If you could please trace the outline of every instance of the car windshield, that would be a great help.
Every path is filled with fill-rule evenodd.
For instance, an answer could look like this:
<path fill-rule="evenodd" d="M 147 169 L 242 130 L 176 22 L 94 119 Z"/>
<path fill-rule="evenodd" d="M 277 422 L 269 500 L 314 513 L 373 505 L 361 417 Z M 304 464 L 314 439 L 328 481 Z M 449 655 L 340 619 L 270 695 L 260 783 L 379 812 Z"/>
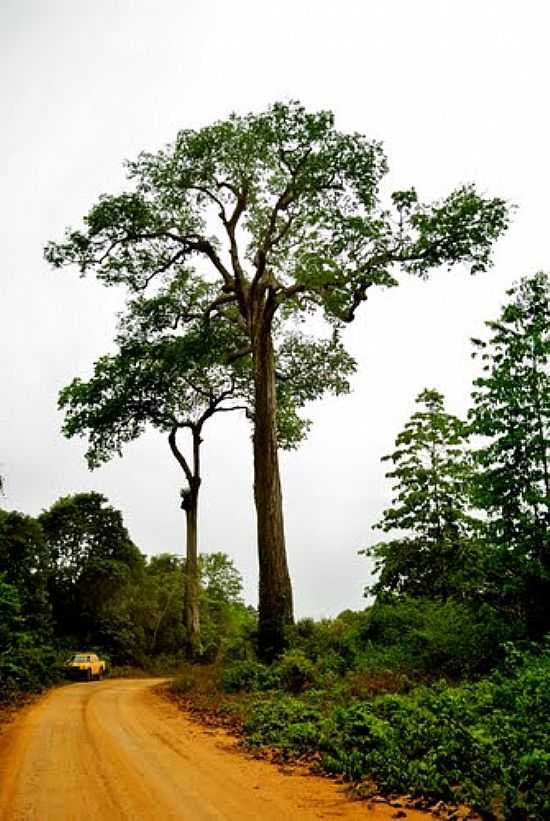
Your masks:
<path fill-rule="evenodd" d="M 90 656 L 86 655 L 76 655 L 73 657 L 73 661 L 81 662 L 90 661 Z"/>

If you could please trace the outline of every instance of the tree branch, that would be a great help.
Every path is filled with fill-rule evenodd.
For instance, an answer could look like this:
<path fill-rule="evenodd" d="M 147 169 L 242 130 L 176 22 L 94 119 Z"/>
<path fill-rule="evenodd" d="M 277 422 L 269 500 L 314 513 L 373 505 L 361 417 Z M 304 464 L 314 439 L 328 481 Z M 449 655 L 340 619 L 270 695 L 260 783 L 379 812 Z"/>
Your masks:
<path fill-rule="evenodd" d="M 231 188 L 237 199 L 234 210 L 229 220 L 222 218 L 223 223 L 230 242 L 230 254 L 234 278 L 234 287 L 237 299 L 242 316 L 246 318 L 248 314 L 246 294 L 246 278 L 240 260 L 238 246 L 236 239 L 236 229 L 239 221 L 246 207 L 247 201 L 247 187 L 242 191 L 235 191 L 235 189 Z"/>
<path fill-rule="evenodd" d="M 256 255 L 256 272 L 252 281 L 251 290 L 255 290 L 265 271 L 268 253 L 272 248 L 275 241 L 273 236 L 277 225 L 277 219 L 280 212 L 285 211 L 295 199 L 294 192 L 296 180 L 299 173 L 302 169 L 312 151 L 310 146 L 304 153 L 297 165 L 290 172 L 290 179 L 286 187 L 277 200 L 271 213 L 267 229 L 264 237 L 258 248 Z M 292 217 L 287 226 L 287 231 L 290 227 Z"/>
<path fill-rule="evenodd" d="M 169 239 L 183 247 L 164 266 L 150 274 L 147 280 L 147 285 L 155 275 L 166 270 L 179 259 L 193 252 L 203 253 L 210 260 L 223 279 L 226 286 L 233 290 L 235 286 L 234 279 L 230 272 L 223 264 L 211 242 L 201 235 L 193 234 L 183 236 L 167 231 L 158 231 L 134 234 L 130 234 L 113 241 L 107 250 L 97 261 L 100 265 L 109 257 L 117 246 L 133 242 L 147 241 L 163 239 Z"/>
<path fill-rule="evenodd" d="M 221 306 L 229 304 L 233 302 L 237 301 L 237 296 L 235 292 L 230 292 L 232 293 L 225 294 L 213 300 L 204 312 L 203 317 L 206 320 L 208 320 L 213 312 Z"/>
<path fill-rule="evenodd" d="M 244 357 L 250 354 L 252 354 L 253 350 L 252 346 L 248 346 L 244 348 L 236 351 L 231 354 L 228 354 L 225 360 L 227 364 L 231 364 L 239 359 Z"/>
<path fill-rule="evenodd" d="M 177 446 L 176 440 L 176 436 L 178 428 L 183 426 L 174 425 L 171 430 L 168 437 L 169 444 L 173 454 L 183 470 L 190 487 L 193 487 L 193 474 L 187 461 Z M 190 426 L 189 424 L 184 426 Z"/>
<path fill-rule="evenodd" d="M 237 406 L 223 407 L 219 407 L 216 412 L 222 413 L 225 412 L 230 412 L 234 411 L 241 410 L 245 411 L 248 414 L 249 410 L 248 406 L 242 405 L 235 405 Z"/>
<path fill-rule="evenodd" d="M 188 190 L 194 190 L 204 194 L 217 204 L 220 210 L 220 216 L 223 222 L 226 220 L 226 214 L 224 204 L 221 200 L 212 193 L 208 188 L 201 186 L 194 185 L 196 186 L 189 186 Z"/>

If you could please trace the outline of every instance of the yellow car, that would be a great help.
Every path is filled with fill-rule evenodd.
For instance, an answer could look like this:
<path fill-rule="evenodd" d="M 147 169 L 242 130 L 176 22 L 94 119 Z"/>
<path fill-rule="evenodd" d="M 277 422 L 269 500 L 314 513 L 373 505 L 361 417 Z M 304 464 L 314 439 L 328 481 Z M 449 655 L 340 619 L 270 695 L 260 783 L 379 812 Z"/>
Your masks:
<path fill-rule="evenodd" d="M 105 674 L 106 668 L 106 663 L 93 653 L 79 653 L 72 656 L 66 663 L 67 671 L 70 676 L 74 678 L 83 678 L 88 681 L 97 680 L 101 680 Z"/>

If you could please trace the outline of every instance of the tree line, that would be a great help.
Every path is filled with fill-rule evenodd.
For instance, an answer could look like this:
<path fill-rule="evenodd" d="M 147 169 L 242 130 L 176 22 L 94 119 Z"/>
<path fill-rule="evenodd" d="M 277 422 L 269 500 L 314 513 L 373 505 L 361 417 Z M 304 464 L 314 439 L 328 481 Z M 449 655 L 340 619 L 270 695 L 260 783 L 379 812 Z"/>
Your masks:
<path fill-rule="evenodd" d="M 0 701 L 13 691 L 38 689 L 59 677 L 62 659 L 74 651 L 92 648 L 106 655 L 111 665 L 143 668 L 155 663 L 180 663 L 185 659 L 186 631 L 182 602 L 186 581 L 185 559 L 168 553 L 146 558 L 131 540 L 120 513 L 99 493 L 87 492 L 61 498 L 35 518 L 13 511 L 0 511 Z M 223 553 L 202 554 L 198 567 L 202 657 L 206 662 L 217 657 L 224 642 L 255 628 L 255 612 L 242 601 L 242 579 L 229 557 Z"/>
<path fill-rule="evenodd" d="M 391 623 L 400 624 L 399 631 L 414 647 L 414 630 L 432 631 L 435 618 L 446 631 L 458 618 L 468 661 L 449 635 L 444 641 L 452 657 L 443 663 L 451 670 L 489 667 L 500 656 L 498 635 L 540 641 L 550 629 L 548 602 L 550 598 L 550 506 L 548 458 L 550 419 L 550 277 L 543 272 L 526 277 L 509 291 L 499 318 L 487 322 L 488 338 L 472 340 L 473 355 L 480 363 L 480 374 L 474 383 L 471 407 L 465 420 L 447 412 L 441 392 L 426 388 L 417 398 L 418 408 L 396 439 L 396 450 L 384 459 L 392 462 L 393 500 L 376 526 L 387 538 L 362 551 L 375 562 L 375 579 L 366 589 L 366 596 L 375 596 L 376 606 L 368 611 L 368 630 L 364 640 L 391 646 Z M 242 603 L 242 579 L 230 559 L 223 553 L 201 555 L 192 571 L 197 596 L 200 645 L 192 645 L 185 602 L 189 587 L 187 559 L 164 553 L 147 560 L 131 540 L 120 514 L 101 494 L 91 492 L 61 498 L 36 518 L 0 509 L 0 682 L 38 684 L 47 681 L 58 653 L 89 646 L 102 650 L 116 664 L 145 665 L 157 657 L 215 659 L 224 656 L 245 659 L 254 655 L 257 629 L 256 612 Z M 414 662 L 422 667 L 422 649 L 416 645 Z M 477 657 L 472 650 L 472 642 L 480 647 Z M 351 613 L 346 623 L 357 624 Z"/>
<path fill-rule="evenodd" d="M 362 552 L 374 559 L 378 578 L 368 591 L 378 597 L 401 595 L 446 600 L 486 601 L 509 620 L 524 625 L 528 637 L 539 642 L 550 629 L 550 477 L 549 473 L 550 405 L 550 278 L 543 272 L 522 279 L 507 295 L 508 299 L 498 319 L 487 322 L 488 339 L 472 339 L 473 354 L 481 363 L 481 374 L 475 381 L 468 418 L 463 420 L 445 411 L 444 398 L 438 391 L 426 389 L 417 398 L 418 408 L 396 440 L 396 450 L 384 459 L 394 464 L 387 476 L 393 480 L 394 500 L 376 527 L 388 535 L 397 532 L 397 537 L 378 543 Z"/>

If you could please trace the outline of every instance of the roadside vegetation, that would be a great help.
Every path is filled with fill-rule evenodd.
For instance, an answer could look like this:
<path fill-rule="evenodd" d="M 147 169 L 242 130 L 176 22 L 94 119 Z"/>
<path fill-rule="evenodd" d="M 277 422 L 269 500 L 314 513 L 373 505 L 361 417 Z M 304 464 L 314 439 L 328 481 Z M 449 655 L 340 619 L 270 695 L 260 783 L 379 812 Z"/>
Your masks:
<path fill-rule="evenodd" d="M 185 588 L 185 559 L 166 553 L 146 559 L 130 539 L 120 512 L 113 509 L 99 493 L 83 493 L 61 499 L 35 519 L 18 513 L 0 510 L 0 703 L 13 702 L 26 693 L 36 692 L 65 678 L 64 661 L 76 650 L 94 650 L 107 660 L 110 673 L 126 674 L 133 670 L 164 674 L 178 670 L 187 658 L 183 596 Z M 201 587 L 199 599 L 202 623 L 201 658 L 205 661 L 215 659 L 221 643 L 255 621 L 255 612 L 241 601 L 241 578 L 227 554 L 202 554 L 199 564 Z"/>
<path fill-rule="evenodd" d="M 488 339 L 474 341 L 474 353 L 481 352 L 482 371 L 474 386 L 469 417 L 463 421 L 446 411 L 443 395 L 430 388 L 417 397 L 417 409 L 396 440 L 396 450 L 386 457 L 395 495 L 376 527 L 388 537 L 360 551 L 375 562 L 375 578 L 365 591 L 375 602 L 362 613 L 344 612 L 336 619 L 319 623 L 305 619 L 288 630 L 286 651 L 270 667 L 259 662 L 249 641 L 234 644 L 208 673 L 191 668 L 173 683 L 170 694 L 187 708 L 234 728 L 246 746 L 272 751 L 285 758 L 303 758 L 360 786 L 361 794 L 401 794 L 469 805 L 491 818 L 549 818 L 550 726 L 550 597 L 548 455 L 550 412 L 550 292 L 547 274 L 525 278 L 511 291 L 498 319 L 487 323 Z"/>
<path fill-rule="evenodd" d="M 439 640 L 431 660 L 429 643 L 424 646 L 423 664 L 418 668 L 411 652 L 408 663 L 403 662 L 409 650 L 405 636 L 388 647 L 367 636 L 379 615 L 375 608 L 350 620 L 349 615 L 323 624 L 298 624 L 310 637 L 290 647 L 276 664 L 268 667 L 256 661 L 236 661 L 205 669 L 191 668 L 172 683 L 169 696 L 204 721 L 228 727 L 248 750 L 259 750 L 281 762 L 303 762 L 329 774 L 341 776 L 355 786 L 355 792 L 365 798 L 380 794 L 410 797 L 412 806 L 430 806 L 441 800 L 453 805 L 465 804 L 492 818 L 547 818 L 550 811 L 548 793 L 550 648 L 526 645 L 524 651 L 512 644 L 500 646 L 501 658 L 490 675 L 473 675 L 470 668 L 459 676 L 452 643 L 444 650 Z M 444 653 L 456 663 L 455 677 L 438 675 L 438 663 Z M 349 651 L 357 641 L 357 626 L 361 622 L 360 652 L 355 656 Z M 332 664 L 311 650 L 325 646 Z"/>
<path fill-rule="evenodd" d="M 125 284 L 130 294 L 113 355 L 99 359 L 89 383 L 76 379 L 59 394 L 66 436 L 86 435 L 91 469 L 113 457 L 150 425 L 164 432 L 186 479 L 181 495 L 188 536 L 185 558 L 166 553 L 146 559 L 130 538 L 121 516 L 99 492 L 65 496 L 36 518 L 0 509 L 0 701 L 47 686 L 62 676 L 62 658 L 75 649 L 97 650 L 118 673 L 175 673 L 168 695 L 205 719 L 236 729 L 247 747 L 307 761 L 356 785 L 362 795 L 399 793 L 470 805 L 492 818 L 543 819 L 549 817 L 550 553 L 550 280 L 545 272 L 524 277 L 510 292 L 500 314 L 472 344 L 479 370 L 465 419 L 448 412 L 444 396 L 435 387 L 426 387 L 387 457 L 393 497 L 375 527 L 382 538 L 364 543 L 366 609 L 322 621 L 294 620 L 291 582 L 287 567 L 278 449 L 299 446 L 310 425 L 300 414 L 306 403 L 327 393 L 346 393 L 356 364 L 343 348 L 342 331 L 374 287 L 396 287 L 398 271 L 425 277 L 440 265 L 467 264 L 474 274 L 488 268 L 493 243 L 508 226 L 508 208 L 502 200 L 481 198 L 472 186 L 460 188 L 440 203 L 422 204 L 414 190 L 393 192 L 387 209 L 380 210 L 379 187 L 387 166 L 380 144 L 336 131 L 330 113 L 309 114 L 295 103 L 193 132 L 181 132 L 174 146 L 128 164 L 132 192 L 99 200 L 86 217 L 84 231 L 68 231 L 65 242 L 47 246 L 47 258 L 57 267 L 74 264 L 111 285 Z M 219 412 L 243 410 L 252 425 L 259 564 L 259 610 L 244 604 L 240 574 L 226 553 L 198 554 L 197 513 L 201 481 L 200 444 L 204 424 Z M 328 321 L 325 338 L 311 338 L 297 331 L 305 315 Z M 187 266 L 194 255 L 213 267 L 205 279 Z M 212 240 L 205 229 L 214 212 L 219 216 L 219 236 Z M 190 432 L 191 457 L 175 437 Z M 239 249 L 240 235 L 249 237 L 248 248 Z M 151 298 L 142 292 L 159 279 Z"/>

